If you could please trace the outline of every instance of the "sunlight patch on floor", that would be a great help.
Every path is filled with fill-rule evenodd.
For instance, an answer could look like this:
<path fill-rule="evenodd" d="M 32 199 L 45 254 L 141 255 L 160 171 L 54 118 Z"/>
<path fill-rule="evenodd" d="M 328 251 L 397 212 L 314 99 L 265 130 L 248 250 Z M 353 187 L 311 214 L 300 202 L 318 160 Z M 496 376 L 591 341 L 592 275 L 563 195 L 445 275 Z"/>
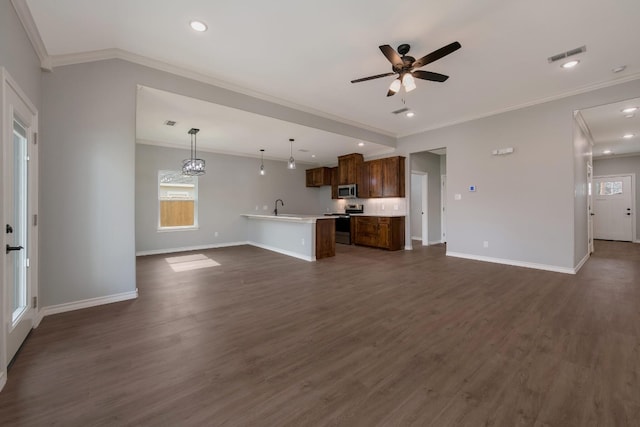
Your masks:
<path fill-rule="evenodd" d="M 189 255 L 174 257 L 167 257 L 165 260 L 175 272 L 182 272 L 192 270 L 213 267 L 221 265 L 214 260 L 202 254 L 196 254 L 194 255 Z"/>

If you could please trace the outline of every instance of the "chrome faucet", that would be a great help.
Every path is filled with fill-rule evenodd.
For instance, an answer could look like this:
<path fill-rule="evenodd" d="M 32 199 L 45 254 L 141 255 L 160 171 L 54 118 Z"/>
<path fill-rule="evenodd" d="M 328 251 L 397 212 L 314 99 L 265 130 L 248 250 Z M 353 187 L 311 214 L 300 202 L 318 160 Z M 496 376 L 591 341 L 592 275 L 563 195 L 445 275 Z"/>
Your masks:
<path fill-rule="evenodd" d="M 278 201 L 281 202 L 282 208 L 284 205 L 284 203 L 282 199 L 277 199 L 275 202 L 275 208 L 273 212 L 276 216 L 278 215 L 278 211 L 277 206 Z"/>

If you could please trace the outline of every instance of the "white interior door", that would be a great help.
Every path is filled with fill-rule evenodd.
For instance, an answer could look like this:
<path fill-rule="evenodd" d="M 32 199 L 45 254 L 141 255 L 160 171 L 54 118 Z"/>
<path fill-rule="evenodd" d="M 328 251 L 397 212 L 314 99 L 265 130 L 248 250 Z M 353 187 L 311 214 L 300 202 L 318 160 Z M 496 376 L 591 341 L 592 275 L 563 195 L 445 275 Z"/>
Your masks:
<path fill-rule="evenodd" d="M 632 175 L 617 176 L 594 177 L 593 183 L 594 237 L 597 239 L 623 241 L 633 241 L 634 208 L 632 194 Z"/>
<path fill-rule="evenodd" d="M 35 207 L 37 191 L 36 171 L 31 170 L 31 159 L 35 154 L 34 142 L 37 129 L 37 113 L 19 89 L 3 74 L 3 90 L 4 94 L 2 138 L 3 148 L 2 164 L 3 172 L 3 187 L 2 191 L 4 240 L 3 287 L 4 300 L 2 309 L 5 345 L 4 364 L 9 363 L 34 325 L 35 317 L 34 303 L 36 294 L 33 285 L 31 254 L 35 252 L 35 224 L 28 221 Z"/>

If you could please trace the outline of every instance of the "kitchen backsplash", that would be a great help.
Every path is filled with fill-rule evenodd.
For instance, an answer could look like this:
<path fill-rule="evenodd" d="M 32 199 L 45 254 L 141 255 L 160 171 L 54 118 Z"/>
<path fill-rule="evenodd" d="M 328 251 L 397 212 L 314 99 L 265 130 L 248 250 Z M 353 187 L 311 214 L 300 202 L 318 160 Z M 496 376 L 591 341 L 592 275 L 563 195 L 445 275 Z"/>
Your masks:
<path fill-rule="evenodd" d="M 332 200 L 331 205 L 327 208 L 327 212 L 336 212 L 343 213 L 347 204 L 362 204 L 364 207 L 364 214 L 372 214 L 381 215 L 385 214 L 394 215 L 406 215 L 407 207 L 406 198 L 369 198 L 365 199 L 348 199 Z"/>

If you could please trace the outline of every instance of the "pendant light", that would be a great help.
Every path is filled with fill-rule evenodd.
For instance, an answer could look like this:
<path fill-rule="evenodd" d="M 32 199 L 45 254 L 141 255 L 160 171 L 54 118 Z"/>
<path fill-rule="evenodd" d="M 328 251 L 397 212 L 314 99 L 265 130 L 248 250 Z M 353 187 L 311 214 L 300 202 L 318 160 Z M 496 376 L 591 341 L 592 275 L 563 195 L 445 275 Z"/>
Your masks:
<path fill-rule="evenodd" d="M 289 139 L 290 143 L 290 157 L 288 161 L 288 169 L 292 169 L 290 170 L 296 169 L 295 159 L 294 158 L 292 154 L 292 145 L 294 141 L 293 137 Z"/>
<path fill-rule="evenodd" d="M 197 158 L 197 138 L 196 136 L 200 129 L 192 128 L 187 132 L 191 137 L 191 141 L 190 158 L 183 160 L 182 167 L 182 174 L 189 176 L 197 176 L 205 174 L 205 160 Z"/>
<path fill-rule="evenodd" d="M 258 150 L 261 152 L 261 163 L 259 171 L 260 175 L 263 176 L 265 175 L 265 171 L 263 159 L 263 155 L 265 150 L 263 149 Z"/>

